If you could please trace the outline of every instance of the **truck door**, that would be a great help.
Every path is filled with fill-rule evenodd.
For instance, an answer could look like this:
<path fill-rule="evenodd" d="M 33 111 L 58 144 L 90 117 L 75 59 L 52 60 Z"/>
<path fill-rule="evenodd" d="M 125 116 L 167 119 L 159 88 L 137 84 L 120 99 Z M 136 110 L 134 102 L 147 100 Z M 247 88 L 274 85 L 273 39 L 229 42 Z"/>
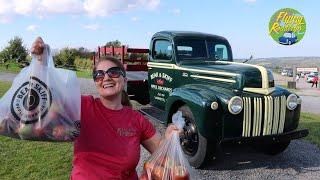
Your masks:
<path fill-rule="evenodd" d="M 173 54 L 173 48 L 171 41 L 166 39 L 153 39 L 151 46 L 151 54 L 149 59 L 148 68 L 148 77 L 149 87 L 150 103 L 154 106 L 164 110 L 165 106 L 166 100 L 173 89 L 174 81 L 175 81 L 173 75 L 174 75 Z"/>

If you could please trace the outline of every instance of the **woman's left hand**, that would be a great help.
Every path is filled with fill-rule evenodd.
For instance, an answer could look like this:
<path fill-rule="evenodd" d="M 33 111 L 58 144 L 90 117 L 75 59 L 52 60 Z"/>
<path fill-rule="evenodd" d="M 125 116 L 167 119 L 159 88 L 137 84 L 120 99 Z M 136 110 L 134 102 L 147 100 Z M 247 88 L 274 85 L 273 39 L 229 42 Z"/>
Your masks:
<path fill-rule="evenodd" d="M 178 127 L 173 124 L 170 124 L 167 128 L 165 132 L 165 137 L 166 139 L 170 139 L 172 135 L 174 132 L 178 132 L 178 134 L 182 133 L 183 131 L 183 130 L 178 128 Z"/>

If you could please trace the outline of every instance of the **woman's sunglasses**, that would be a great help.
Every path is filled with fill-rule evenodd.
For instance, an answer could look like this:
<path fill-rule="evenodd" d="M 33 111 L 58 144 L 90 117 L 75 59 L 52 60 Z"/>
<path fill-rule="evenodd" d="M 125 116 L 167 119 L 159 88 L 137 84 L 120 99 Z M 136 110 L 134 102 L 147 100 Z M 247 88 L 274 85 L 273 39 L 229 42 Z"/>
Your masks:
<path fill-rule="evenodd" d="M 121 74 L 124 78 L 125 76 L 125 74 L 121 68 L 117 67 L 112 67 L 105 71 L 101 70 L 99 70 L 93 71 L 93 77 L 94 81 L 100 81 L 104 79 L 106 73 L 110 78 L 119 78 Z"/>

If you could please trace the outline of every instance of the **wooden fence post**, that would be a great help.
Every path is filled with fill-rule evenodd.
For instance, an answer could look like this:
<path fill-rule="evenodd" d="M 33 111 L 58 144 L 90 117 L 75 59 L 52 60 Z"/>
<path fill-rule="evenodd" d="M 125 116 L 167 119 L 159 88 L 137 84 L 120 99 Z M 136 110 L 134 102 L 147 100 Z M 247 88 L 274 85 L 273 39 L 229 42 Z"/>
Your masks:
<path fill-rule="evenodd" d="M 93 66 L 94 68 L 96 62 L 96 58 L 95 55 L 96 57 L 96 52 L 93 52 Z"/>
<path fill-rule="evenodd" d="M 125 52 L 125 50 L 124 52 L 125 47 L 123 44 L 121 47 L 121 60 L 122 64 L 124 64 Z"/>
<path fill-rule="evenodd" d="M 98 57 L 100 60 L 100 46 L 98 46 Z"/>
<path fill-rule="evenodd" d="M 116 56 L 115 55 L 115 50 L 113 45 L 112 47 L 112 57 Z"/>

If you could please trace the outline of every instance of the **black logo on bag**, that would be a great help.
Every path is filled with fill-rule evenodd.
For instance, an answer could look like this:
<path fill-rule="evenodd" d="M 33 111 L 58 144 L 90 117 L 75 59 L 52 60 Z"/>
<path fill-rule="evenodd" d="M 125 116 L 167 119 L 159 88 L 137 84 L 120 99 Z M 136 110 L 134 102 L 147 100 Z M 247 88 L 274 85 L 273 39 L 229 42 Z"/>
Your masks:
<path fill-rule="evenodd" d="M 39 79 L 35 77 L 30 77 L 29 81 L 22 84 L 22 86 L 15 92 L 11 102 L 11 112 L 16 119 L 21 122 L 27 124 L 32 124 L 45 117 L 51 105 L 52 101 L 52 95 L 46 84 Z"/>

